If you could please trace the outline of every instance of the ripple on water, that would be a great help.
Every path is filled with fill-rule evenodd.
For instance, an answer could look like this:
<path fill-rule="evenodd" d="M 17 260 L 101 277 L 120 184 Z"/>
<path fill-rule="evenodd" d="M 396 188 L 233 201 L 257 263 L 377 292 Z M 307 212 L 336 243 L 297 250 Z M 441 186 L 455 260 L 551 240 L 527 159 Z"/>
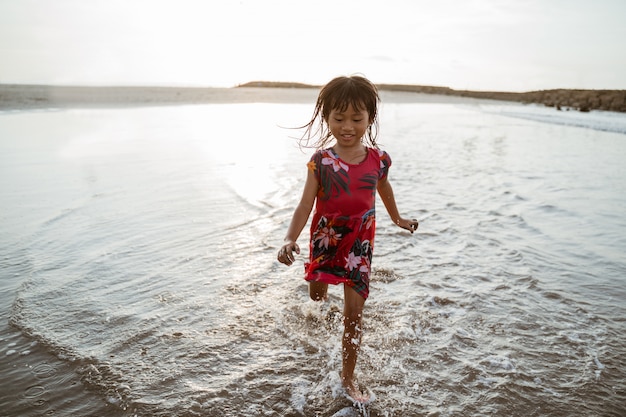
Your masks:
<path fill-rule="evenodd" d="M 37 386 L 32 386 L 27 388 L 24 394 L 25 398 L 30 399 L 32 399 L 40 396 L 47 392 L 45 387 L 40 385 L 35 385 Z"/>
<path fill-rule="evenodd" d="M 32 373 L 39 379 L 47 379 L 53 377 L 57 374 L 57 369 L 53 366 L 44 362 L 33 367 Z"/>
<path fill-rule="evenodd" d="M 215 152 L 206 135 L 248 108 L 212 105 L 183 110 L 110 110 L 86 136 L 106 150 L 116 150 L 111 140 L 129 132 L 117 154 L 47 161 L 31 186 L 33 199 L 22 206 L 41 207 L 41 190 L 47 190 L 54 207 L 40 209 L 41 219 L 27 227 L 33 235 L 20 234 L 18 257 L 28 264 L 15 269 L 28 281 L 19 289 L 11 322 L 62 361 L 33 364 L 31 379 L 18 392 L 33 402 L 48 400 L 68 415 L 203 415 L 348 415 L 355 410 L 342 395 L 339 373 L 341 367 L 342 289 L 333 288 L 328 304 L 309 303 L 300 258 L 294 269 L 275 264 L 275 253 L 297 202 L 307 159 L 271 143 L 273 172 L 264 171 L 268 158 L 238 166 L 239 152 Z M 413 130 L 417 119 L 428 127 L 426 134 L 402 136 L 405 125 L 390 123 L 389 137 L 403 137 L 403 144 L 388 140 L 394 158 L 394 189 L 404 212 L 420 217 L 420 229 L 413 236 L 393 226 L 383 213 L 379 223 L 371 296 L 365 305 L 363 344 L 356 375 L 362 383 L 378 397 L 368 410 L 371 415 L 526 415 L 617 414 L 623 402 L 623 300 L 622 223 L 617 211 L 610 216 L 596 214 L 596 207 L 621 207 L 621 197 L 606 196 L 614 205 L 580 203 L 580 194 L 590 199 L 608 176 L 593 156 L 612 157 L 620 152 L 597 153 L 607 149 L 623 150 L 623 141 L 601 135 L 586 143 L 568 172 L 550 170 L 564 158 L 570 158 L 580 140 L 574 130 L 556 132 L 520 122 L 512 126 L 497 119 L 477 118 L 475 110 L 423 106 L 396 109 Z M 2 360 L 37 363 L 37 353 L 26 345 L 3 346 Z M 242 166 L 258 174 L 254 192 L 246 189 L 246 181 L 234 181 Z M 570 175 L 592 165 L 582 176 L 595 188 L 572 189 Z M 273 115 L 280 112 L 259 105 L 253 114 Z M 59 112 L 54 119 L 72 120 L 72 112 Z M 271 184 L 276 193 L 264 193 L 262 182 Z M 126 144 L 141 151 L 126 157 Z M 191 135 L 179 135 L 181 124 L 192 130 Z M 109 131 L 121 124 L 140 128 Z M 586 284 L 574 295 L 576 279 Z M 62 398 L 69 389 L 74 406 Z M 177 155 L 178 149 L 194 149 L 189 154 Z M 53 176 L 63 187 L 44 181 Z M 429 152 L 412 154 L 417 145 Z M 91 393 L 87 401 L 75 391 Z M 624 164 L 615 156 L 615 170 Z"/>

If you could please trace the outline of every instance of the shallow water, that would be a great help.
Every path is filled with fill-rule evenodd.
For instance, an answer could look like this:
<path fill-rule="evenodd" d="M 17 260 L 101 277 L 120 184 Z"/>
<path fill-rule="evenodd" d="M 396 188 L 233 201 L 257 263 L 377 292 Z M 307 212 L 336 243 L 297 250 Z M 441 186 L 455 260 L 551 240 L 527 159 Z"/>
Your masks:
<path fill-rule="evenodd" d="M 373 403 L 359 411 L 344 397 L 339 384 L 342 289 L 331 287 L 330 302 L 322 306 L 308 300 L 301 259 L 289 269 L 274 258 L 301 192 L 309 153 L 302 153 L 289 137 L 298 133 L 280 128 L 306 122 L 313 104 L 289 103 L 248 103 L 117 109 L 0 113 L 0 318 L 0 367 L 6 386 L 0 394 L 1 415 L 216 416 L 468 416 L 506 415 L 517 416 L 623 415 L 626 398 L 624 333 L 626 329 L 626 217 L 626 135 L 529 119 L 540 110 L 520 106 L 505 112 L 469 100 L 467 104 L 419 103 L 404 94 L 384 94 L 380 144 L 394 158 L 390 176 L 401 212 L 420 219 L 420 229 L 414 236 L 392 225 L 380 203 L 371 295 L 366 304 L 363 345 L 357 368 L 358 379 L 376 395 Z M 621 124 L 624 115 L 610 115 Z M 299 241 L 306 248 L 306 230 Z"/>

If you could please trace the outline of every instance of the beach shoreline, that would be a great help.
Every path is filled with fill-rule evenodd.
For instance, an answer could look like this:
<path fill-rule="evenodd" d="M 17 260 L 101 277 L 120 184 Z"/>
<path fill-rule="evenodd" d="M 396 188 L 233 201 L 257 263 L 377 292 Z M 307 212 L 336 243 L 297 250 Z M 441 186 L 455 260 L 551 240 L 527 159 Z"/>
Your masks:
<path fill-rule="evenodd" d="M 309 103 L 316 98 L 320 86 L 297 83 L 262 81 L 254 81 L 230 88 L 200 87 L 130 86 L 72 86 L 9 84 L 0 84 L 0 110 L 27 110 L 57 108 L 66 108 L 140 106 L 193 104 L 265 102 L 276 103 L 286 102 Z M 584 112 L 595 110 L 626 112 L 626 90 L 578 90 L 560 89 L 518 93 L 514 92 L 500 92 L 457 90 L 445 87 L 392 84 L 378 84 L 381 94 L 388 92 L 400 92 L 408 94 L 413 101 L 437 102 L 513 102 L 525 104 L 538 104 L 562 110 L 576 110 Z M 281 94 L 277 95 L 272 93 L 276 89 L 281 89 Z"/>
<path fill-rule="evenodd" d="M 277 102 L 288 100 L 307 102 L 311 102 L 311 94 L 309 90 L 291 90 L 287 97 L 277 97 L 265 89 L 252 88 L 246 89 L 202 87 L 160 87 L 126 86 L 67 86 L 0 84 L 0 110 L 29 110 L 59 108 L 123 107 L 174 105 L 216 103 Z"/>
<path fill-rule="evenodd" d="M 376 84 L 380 91 L 398 91 L 434 95 L 489 100 L 515 102 L 526 104 L 542 104 L 548 107 L 554 107 L 558 110 L 572 109 L 584 112 L 599 110 L 619 112 L 626 112 L 626 90 L 614 90 L 598 89 L 594 90 L 574 89 L 556 89 L 522 92 L 485 91 L 457 90 L 448 87 L 398 84 Z M 299 83 L 271 82 L 265 81 L 253 81 L 237 87 L 301 88 L 319 88 L 320 86 L 310 85 Z"/>

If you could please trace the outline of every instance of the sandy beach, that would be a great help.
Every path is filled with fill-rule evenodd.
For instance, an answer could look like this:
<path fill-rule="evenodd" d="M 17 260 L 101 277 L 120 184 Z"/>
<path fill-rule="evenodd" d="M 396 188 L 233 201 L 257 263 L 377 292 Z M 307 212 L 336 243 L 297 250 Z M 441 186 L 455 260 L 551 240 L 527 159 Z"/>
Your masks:
<path fill-rule="evenodd" d="M 281 83 L 251 83 L 232 88 L 170 87 L 106 86 L 68 86 L 0 84 L 0 110 L 25 110 L 59 108 L 101 108 L 195 104 L 256 103 L 288 103 L 309 104 L 314 102 L 320 88 L 316 86 L 296 85 Z M 412 102 L 470 103 L 488 103 L 494 101 L 489 99 L 480 99 L 424 92 L 382 90 L 381 95 L 383 101 L 388 94 L 393 93 L 394 101 L 401 100 Z"/>
<path fill-rule="evenodd" d="M 309 89 L 285 89 L 285 96 L 275 96 L 268 89 L 252 88 L 205 88 L 109 86 L 104 87 L 90 86 L 11 85 L 5 84 L 0 86 L 0 110 L 21 110 L 51 108 L 93 107 L 143 106 L 177 104 L 232 103 L 256 102 L 260 100 L 264 102 L 283 102 L 287 99 L 296 102 L 310 102 L 317 92 Z"/>
<path fill-rule="evenodd" d="M 231 88 L 195 87 L 122 86 L 68 86 L 0 84 L 0 110 L 19 110 L 57 108 L 139 106 L 220 103 L 247 103 L 256 102 L 277 103 L 286 102 L 307 104 L 314 101 L 320 86 L 295 83 L 255 81 Z M 378 86 L 383 98 L 393 91 L 395 100 L 404 94 L 407 100 L 417 102 L 477 103 L 512 102 L 528 104 L 533 103 L 564 110 L 572 109 L 581 111 L 602 110 L 626 112 L 626 90 L 570 90 L 562 89 L 520 93 L 455 90 L 445 87 L 410 85 L 382 84 Z M 276 94 L 276 87 L 281 89 L 280 94 Z"/>

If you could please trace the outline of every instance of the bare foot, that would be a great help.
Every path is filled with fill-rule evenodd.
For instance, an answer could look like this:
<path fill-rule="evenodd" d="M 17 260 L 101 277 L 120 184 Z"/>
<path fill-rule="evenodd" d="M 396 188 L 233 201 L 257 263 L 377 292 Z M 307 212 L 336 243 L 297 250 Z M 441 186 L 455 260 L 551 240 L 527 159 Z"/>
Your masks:
<path fill-rule="evenodd" d="M 342 384 L 345 390 L 348 397 L 353 401 L 357 403 L 364 404 L 368 403 L 370 400 L 370 395 L 364 392 L 359 388 L 358 384 L 355 380 L 351 379 L 342 378 Z"/>

